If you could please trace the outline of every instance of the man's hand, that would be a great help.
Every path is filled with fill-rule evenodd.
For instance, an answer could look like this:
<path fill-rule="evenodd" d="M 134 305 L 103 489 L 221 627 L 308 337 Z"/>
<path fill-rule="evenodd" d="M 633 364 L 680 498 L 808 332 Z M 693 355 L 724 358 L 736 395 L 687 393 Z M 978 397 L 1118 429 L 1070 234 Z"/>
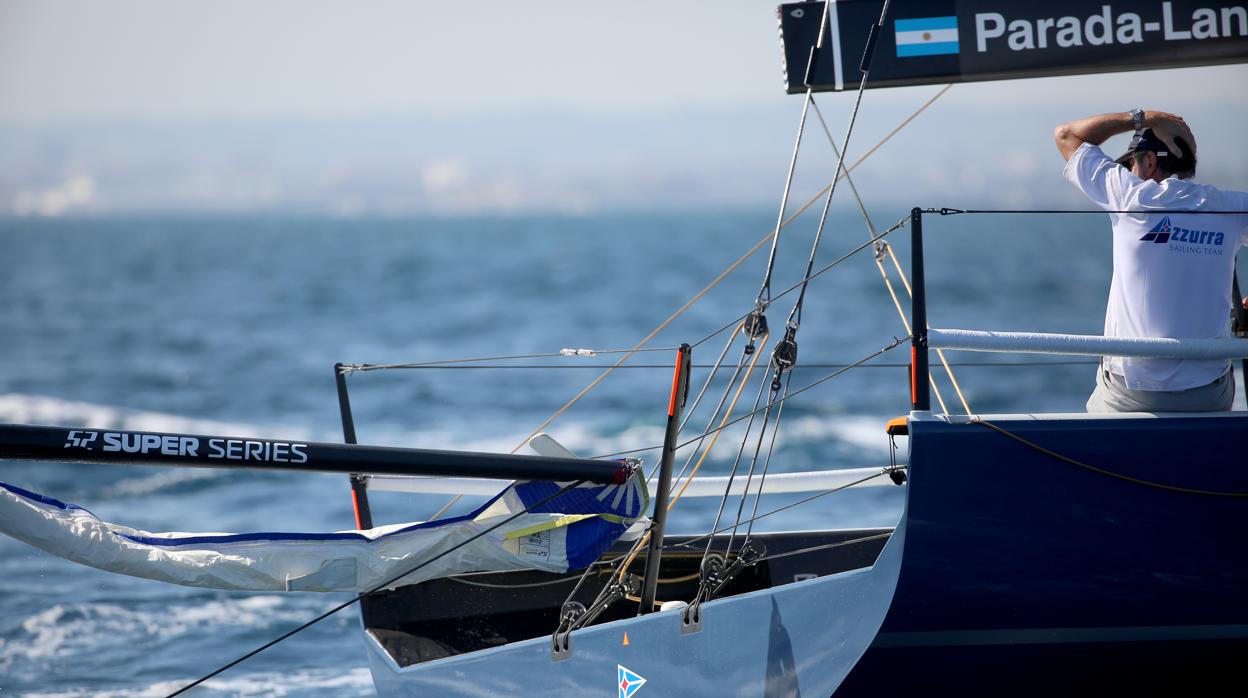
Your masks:
<path fill-rule="evenodd" d="M 1144 125 L 1153 129 L 1155 134 L 1166 144 L 1172 154 L 1176 157 L 1186 158 L 1195 154 L 1195 138 L 1182 116 L 1158 111 L 1145 111 L 1144 116 Z M 1176 136 L 1181 137 L 1186 143 L 1191 145 L 1192 153 L 1185 152 L 1183 147 L 1177 144 L 1175 140 Z"/>

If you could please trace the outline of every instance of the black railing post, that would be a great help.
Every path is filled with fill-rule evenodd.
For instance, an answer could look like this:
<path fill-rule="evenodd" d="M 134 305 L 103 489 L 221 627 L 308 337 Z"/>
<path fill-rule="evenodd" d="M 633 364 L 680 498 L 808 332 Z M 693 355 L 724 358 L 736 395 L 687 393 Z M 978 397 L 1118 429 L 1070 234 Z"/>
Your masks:
<path fill-rule="evenodd" d="M 658 488 L 648 547 L 640 605 L 639 615 L 653 612 L 657 591 L 657 584 L 667 511 L 671 488 L 671 477 L 681 416 L 687 394 L 692 348 L 686 343 L 679 347 L 670 396 L 666 430 L 659 471 Z"/>
<path fill-rule="evenodd" d="M 1236 336 L 1243 337 L 1248 337 L 1248 311 L 1243 304 L 1243 299 L 1238 281 L 1237 272 L 1233 272 L 1232 281 L 1232 296 L 1233 326 Z M 1248 386 L 1248 358 L 1243 358 L 1241 362 L 1241 368 L 1245 385 Z M 1233 367 L 1232 369 L 1232 383 L 1233 381 Z"/>
<path fill-rule="evenodd" d="M 354 445 L 358 443 L 353 421 L 345 375 L 343 371 L 343 364 L 337 363 L 334 368 L 338 399 L 345 443 Z M 366 478 L 359 474 L 351 474 L 349 478 L 350 482 L 357 529 L 371 529 L 373 525 L 367 493 Z"/>
<path fill-rule="evenodd" d="M 922 232 L 922 210 L 916 206 L 911 212 L 911 249 L 912 269 L 911 273 L 912 295 L 912 316 L 911 320 L 912 334 L 911 379 L 912 411 L 931 411 L 929 376 L 928 337 L 927 327 Z"/>

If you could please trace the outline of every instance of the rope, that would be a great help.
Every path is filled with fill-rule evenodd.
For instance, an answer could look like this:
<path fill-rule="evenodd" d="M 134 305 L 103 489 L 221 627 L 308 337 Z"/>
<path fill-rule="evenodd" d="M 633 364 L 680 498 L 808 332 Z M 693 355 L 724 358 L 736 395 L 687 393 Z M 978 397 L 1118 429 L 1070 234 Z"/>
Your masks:
<path fill-rule="evenodd" d="M 785 323 L 792 326 L 795 334 L 796 327 L 800 325 L 802 310 L 811 272 L 813 268 L 830 209 L 831 203 L 844 166 L 844 154 L 847 150 L 860 108 L 870 71 L 869 64 L 875 48 L 872 43 L 870 53 L 864 56 L 861 68 L 862 76 L 841 147 L 838 152 L 835 176 L 826 196 L 812 245 L 805 274 L 807 278 L 803 280 L 797 299 Z M 880 17 L 872 28 L 873 33 L 881 30 L 890 5 L 889 0 L 884 0 Z M 825 0 L 825 21 L 831 1 Z"/>
<path fill-rule="evenodd" d="M 751 517 L 757 516 L 762 497 L 765 487 L 765 483 L 779 430 L 784 405 L 782 401 L 778 408 L 769 446 L 753 508 L 751 513 Z M 785 380 L 783 396 L 787 396 L 793 373 L 790 371 Z M 745 499 L 750 489 L 751 480 L 747 479 L 746 488 L 743 490 L 741 504 L 744 505 Z M 752 535 L 752 519 L 747 528 L 745 542 L 749 541 Z M 737 517 L 739 522 L 742 512 L 740 508 Z M 728 547 L 731 548 L 731 539 Z"/>
<path fill-rule="evenodd" d="M 681 468 L 671 482 L 681 482 L 698 452 L 707 433 L 720 415 L 742 370 L 746 368 L 746 360 L 750 355 L 744 349 L 729 379 L 725 384 L 724 391 L 711 416 L 707 421 L 707 426 L 697 440 L 697 444 L 687 457 Z M 753 359 L 748 370 L 752 371 L 758 359 Z M 762 347 L 764 346 L 770 334 L 764 334 Z M 735 398 L 729 408 L 729 414 L 735 408 Z M 728 344 L 738 335 L 734 332 Z"/>
<path fill-rule="evenodd" d="M 633 349 L 626 353 L 610 368 L 596 378 L 544 421 L 510 451 L 515 453 L 533 436 L 539 433 L 606 378 L 617 368 L 643 347 L 655 336 L 669 325 L 757 251 L 773 233 L 768 233 L 748 251 L 732 263 L 707 285 L 635 345 Z"/>
<path fill-rule="evenodd" d="M 852 369 L 859 367 L 866 362 L 895 348 L 904 342 L 910 341 L 911 337 L 895 338 L 893 342 L 858 361 L 847 365 L 842 368 L 815 381 L 792 393 L 762 406 L 753 412 L 742 416 L 733 421 L 724 423 L 715 429 L 700 436 L 676 445 L 677 449 L 683 448 L 708 435 L 717 433 L 740 422 L 758 411 L 784 402 L 825 382 L 841 375 Z M 603 459 L 655 450 L 663 447 L 659 445 L 606 454 L 593 457 L 599 459 Z"/>
<path fill-rule="evenodd" d="M 1165 484 L 1125 475 L 1092 465 L 1055 452 L 1004 429 L 997 425 L 973 416 L 969 422 L 989 428 L 1026 446 L 1046 455 L 1066 463 L 1095 472 L 1099 474 L 1137 484 L 1168 491 L 1207 496 L 1230 497 L 1239 498 L 1248 497 L 1248 492 L 1226 492 L 1183 487 Z"/>
<path fill-rule="evenodd" d="M 717 428 L 718 431 L 734 425 L 763 409 L 782 403 L 827 381 L 837 377 L 871 359 L 895 348 L 902 343 L 911 340 L 910 336 L 894 340 L 894 341 L 885 347 L 880 349 L 861 360 L 845 367 L 809 384 L 798 390 L 786 396 L 767 403 L 753 412 L 744 415 Z M 692 442 L 693 440 L 678 444 L 677 448 L 681 448 Z"/>
<path fill-rule="evenodd" d="M 356 603 L 366 596 L 391 586 L 403 578 L 496 530 L 534 509 L 542 506 L 583 483 L 583 480 L 568 484 L 540 501 L 523 509 L 502 521 L 484 530 L 361 594 L 336 606 L 328 611 L 268 642 L 170 694 L 167 698 L 173 698 L 235 666 L 240 663 Z"/>
<path fill-rule="evenodd" d="M 883 539 L 891 538 L 892 532 L 843 541 L 836 543 L 826 544 L 799 549 L 762 557 L 757 562 L 767 561 L 796 555 L 819 551 L 819 550 L 835 548 Z"/>
<path fill-rule="evenodd" d="M 889 275 L 880 258 L 882 252 L 886 252 L 892 259 L 909 297 L 913 297 L 911 286 L 888 241 L 880 241 L 876 247 L 876 254 L 873 259 L 888 293 L 893 302 L 906 333 L 912 334 L 909 320 L 894 289 Z M 875 237 L 876 229 L 863 200 L 851 177 L 846 172 L 845 177 L 866 224 L 869 237 Z M 938 357 L 946 372 L 962 404 L 966 414 L 973 414 L 969 404 L 958 383 L 946 358 L 941 350 L 937 350 Z M 815 111 L 830 146 L 837 157 L 841 157 L 821 112 L 816 103 Z M 928 378 L 934 394 L 943 412 L 949 414 L 948 409 L 933 374 L 929 370 Z"/>
<path fill-rule="evenodd" d="M 850 166 L 841 168 L 842 173 L 803 203 L 796 211 L 785 220 L 781 228 L 790 224 L 811 206 L 842 177 L 846 176 L 858 167 L 948 91 L 952 85 L 947 85 L 902 121 Z M 679 309 L 634 346 L 637 351 L 696 302 L 754 254 L 775 235 L 775 231 L 768 231 L 764 236 Z M 513 452 L 551 423 L 631 356 L 630 352 L 574 397 L 530 434 Z M 881 235 L 886 235 L 908 221 L 908 216 L 901 221 L 903 222 Z M 813 279 L 832 265 L 809 277 Z M 748 314 L 737 320 L 743 320 Z"/>
<path fill-rule="evenodd" d="M 822 492 L 751 518 L 748 522 L 750 523 L 798 506 L 805 504 L 825 496 L 882 476 L 888 473 L 888 469 L 882 469 L 880 473 L 868 476 L 852 482 Z M 725 527 L 680 543 L 665 545 L 662 550 L 673 550 L 679 548 L 692 548 L 693 544 L 720 533 L 730 530 L 731 527 Z"/>
<path fill-rule="evenodd" d="M 762 349 L 765 345 L 769 336 L 764 335 L 760 344 L 754 353 L 752 361 L 743 376 L 718 428 L 706 431 L 698 437 L 677 446 L 677 450 L 691 443 L 700 441 L 709 435 L 715 434 L 710 443 L 703 449 L 697 462 L 680 488 L 670 500 L 668 504 L 669 513 L 679 501 L 698 472 L 716 443 L 724 427 L 724 423 L 729 419 L 753 370 L 762 354 Z M 622 580 L 627 569 L 649 540 L 651 534 L 648 532 L 640 537 L 621 568 L 618 579 Z"/>
<path fill-rule="evenodd" d="M 718 526 L 725 506 L 730 496 L 731 488 L 754 425 L 754 417 L 761 411 L 758 407 L 767 384 L 767 378 L 773 375 L 779 376 L 780 370 L 772 363 L 760 384 L 756 396 L 753 410 L 748 414 L 749 419 L 742 437 L 741 442 L 734 460 L 725 486 L 725 490 L 719 504 L 712 528 Z M 770 409 L 763 411 L 764 424 L 759 433 L 759 441 L 756 447 L 751 469 L 757 464 L 757 459 L 763 436 L 766 430 L 766 421 L 770 415 Z M 711 541 L 708 541 L 707 549 L 703 553 L 703 561 L 710 553 Z M 692 480 L 692 476 L 685 483 L 686 487 Z M 743 496 L 748 492 L 748 487 Z"/>
<path fill-rule="evenodd" d="M 728 276 L 778 233 L 774 230 L 769 232 L 738 258 L 688 301 L 641 340 L 618 361 L 596 378 L 544 421 L 510 451 L 514 454 L 531 438 L 542 431 L 629 359 L 636 352 L 643 351 L 642 347 Z M 851 165 L 845 168 L 841 162 L 836 178 L 807 200 L 778 227 L 783 228 L 800 216 L 826 192 L 830 193 L 839 179 L 846 176 L 864 162 L 949 90 L 952 84 L 943 88 L 902 121 Z M 445 512 L 459 500 L 457 495 L 427 520 L 433 520 Z M 696 346 L 747 317 L 749 313 L 692 345 Z M 818 276 L 835 265 L 838 261 L 803 279 L 803 283 Z M 905 224 L 907 217 L 878 237 L 882 237 Z M 791 287 L 775 298 L 786 295 L 796 287 Z"/>
<path fill-rule="evenodd" d="M 764 308 L 768 306 L 808 282 L 837 266 L 853 256 L 906 225 L 910 219 L 907 215 L 887 230 L 855 248 L 789 287 L 779 294 L 773 297 L 769 303 L 764 304 Z M 691 345 L 696 347 L 727 329 L 744 321 L 752 312 L 734 318 L 734 320 L 706 335 Z"/>

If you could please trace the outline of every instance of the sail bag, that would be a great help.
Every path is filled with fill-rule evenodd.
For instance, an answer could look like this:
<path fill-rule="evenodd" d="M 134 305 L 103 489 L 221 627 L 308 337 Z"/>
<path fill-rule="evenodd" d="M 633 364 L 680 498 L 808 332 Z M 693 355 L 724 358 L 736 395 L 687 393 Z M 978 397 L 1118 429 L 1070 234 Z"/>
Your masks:
<path fill-rule="evenodd" d="M 194 587 L 262 591 L 366 592 L 383 585 L 390 588 L 467 572 L 533 570 L 561 573 L 589 566 L 646 512 L 649 496 L 639 468 L 621 485 L 581 484 L 559 493 L 568 483 L 541 481 L 514 482 L 470 514 L 431 521 L 327 533 L 151 533 L 103 521 L 82 507 L 0 482 L 0 532 L 57 556 L 101 570 Z"/>

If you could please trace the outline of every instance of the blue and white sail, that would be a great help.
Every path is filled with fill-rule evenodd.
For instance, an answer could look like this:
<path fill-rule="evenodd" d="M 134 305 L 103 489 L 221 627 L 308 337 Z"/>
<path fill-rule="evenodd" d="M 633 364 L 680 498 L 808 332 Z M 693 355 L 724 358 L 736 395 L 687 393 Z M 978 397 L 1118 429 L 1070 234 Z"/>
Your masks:
<path fill-rule="evenodd" d="M 417 567 L 388 586 L 395 587 L 466 572 L 534 569 L 560 573 L 588 566 L 646 512 L 650 500 L 640 469 L 621 485 L 581 484 L 553 497 L 566 483 L 535 481 L 513 483 L 470 514 L 432 521 L 327 533 L 151 533 L 103 521 L 82 507 L 0 482 L 0 532 L 55 555 L 105 571 L 189 586 L 256 591 L 369 591 Z"/>

